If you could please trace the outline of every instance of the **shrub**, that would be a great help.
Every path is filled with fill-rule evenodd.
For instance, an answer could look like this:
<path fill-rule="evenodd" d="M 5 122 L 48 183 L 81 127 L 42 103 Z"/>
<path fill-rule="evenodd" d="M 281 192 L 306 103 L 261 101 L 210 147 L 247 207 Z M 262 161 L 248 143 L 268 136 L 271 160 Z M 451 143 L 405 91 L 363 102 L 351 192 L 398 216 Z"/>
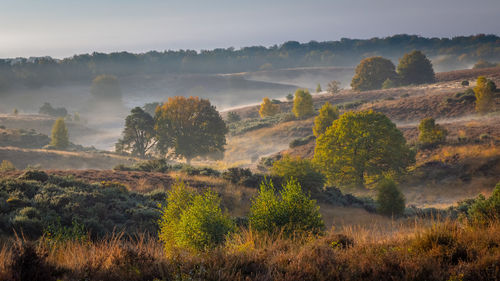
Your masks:
<path fill-rule="evenodd" d="M 464 79 L 461 83 L 461 85 L 465 87 L 469 86 L 469 81 L 465 80 Z"/>
<path fill-rule="evenodd" d="M 420 144 L 426 146 L 434 145 L 445 141 L 447 134 L 447 130 L 442 127 L 438 124 L 436 124 L 434 118 L 424 118 L 420 123 L 418 128 L 419 130 L 419 135 L 418 139 Z"/>
<path fill-rule="evenodd" d="M 68 114 L 66 109 L 64 108 L 53 108 L 51 104 L 46 102 L 41 106 L 39 110 L 39 114 L 43 114 L 55 117 L 66 117 Z"/>
<path fill-rule="evenodd" d="M 331 94 L 336 94 L 340 92 L 340 88 L 341 82 L 339 81 L 334 80 L 330 82 L 329 82 L 327 86 L 327 92 Z"/>
<path fill-rule="evenodd" d="M 12 162 L 8 160 L 2 160 L 2 162 L 0 164 L 0 171 L 4 172 L 5 171 L 12 171 L 16 170 L 16 169 Z"/>
<path fill-rule="evenodd" d="M 118 165 L 113 168 L 114 170 L 127 171 L 135 171 L 156 172 L 165 173 L 171 169 L 171 167 L 168 163 L 166 159 L 155 159 L 151 160 L 144 161 L 137 163 L 132 166 L 126 166 L 122 164 Z"/>
<path fill-rule="evenodd" d="M 494 108 L 494 88 L 490 82 L 484 76 L 480 76 L 477 80 L 477 84 L 473 90 L 475 94 L 476 100 L 476 111 L 481 114 L 484 114 L 490 111 Z"/>
<path fill-rule="evenodd" d="M 382 85 L 382 89 L 388 89 L 397 87 L 397 83 L 392 79 L 389 78 L 385 80 Z"/>
<path fill-rule="evenodd" d="M 316 89 L 316 93 L 318 93 L 322 92 L 322 89 L 320 83 L 318 83 Z"/>
<path fill-rule="evenodd" d="M 262 182 L 258 196 L 252 200 L 251 210 L 249 220 L 251 227 L 259 231 L 264 231 L 272 233 L 282 231 L 286 235 L 291 235 L 295 233 L 308 232 L 319 233 L 324 227 L 324 223 L 315 200 L 311 200 L 310 197 L 303 192 L 298 182 L 292 179 L 288 181 L 281 191 L 279 196 L 276 195 L 276 191 L 272 182 Z"/>
<path fill-rule="evenodd" d="M 19 179 L 28 180 L 32 180 L 42 182 L 46 182 L 49 178 L 49 177 L 45 172 L 38 170 L 26 170 L 20 177 L 19 175 Z"/>
<path fill-rule="evenodd" d="M 290 142 L 289 147 L 292 148 L 300 146 L 307 144 L 316 138 L 314 135 L 311 135 L 306 137 L 295 139 L 294 140 Z"/>
<path fill-rule="evenodd" d="M 234 184 L 244 185 L 244 186 L 257 188 L 263 180 L 265 180 L 266 176 L 261 174 L 256 173 L 252 173 L 251 169 L 245 168 L 240 168 L 234 167 L 230 168 L 222 173 L 222 177 L 227 180 Z M 273 181 L 281 182 L 281 179 L 277 177 L 273 177 Z"/>
<path fill-rule="evenodd" d="M 197 250 L 204 250 L 215 246 L 223 242 L 225 235 L 232 231 L 234 228 L 232 221 L 223 213 L 220 207 L 220 200 L 216 194 L 209 190 L 203 194 L 196 195 L 187 190 L 184 182 L 177 182 L 168 193 L 167 206 L 163 208 L 159 224 L 160 229 L 159 236 L 164 245 L 166 253 L 170 253 L 174 249 L 182 246 Z"/>
<path fill-rule="evenodd" d="M 404 196 L 398 188 L 396 184 L 393 180 L 389 179 L 382 179 L 378 185 L 377 190 L 377 211 L 382 214 L 389 216 L 399 216 L 403 214 L 405 209 L 405 200 Z"/>
<path fill-rule="evenodd" d="M 288 101 L 292 101 L 293 99 L 293 94 L 289 93 L 286 97 L 287 102 Z"/>
<path fill-rule="evenodd" d="M 468 215 L 471 221 L 482 224 L 487 224 L 500 219 L 500 181 L 496 186 L 491 196 L 487 199 L 481 195 L 473 202 L 468 210 Z"/>
<path fill-rule="evenodd" d="M 283 178 L 285 181 L 289 181 L 293 178 L 297 180 L 304 189 L 308 190 L 312 190 L 316 191 L 321 190 L 325 182 L 325 177 L 311 161 L 312 160 L 304 159 L 297 157 L 293 158 L 286 154 L 282 159 L 274 162 L 271 169 L 271 173 L 276 176 Z"/>
<path fill-rule="evenodd" d="M 300 118 L 306 117 L 312 115 L 314 112 L 313 102 L 312 97 L 308 90 L 304 89 L 298 89 L 295 93 L 294 102 L 292 112 L 294 113 L 295 117 Z"/>
<path fill-rule="evenodd" d="M 230 111 L 229 113 L 228 111 L 227 118 L 227 122 L 237 122 L 241 120 L 241 118 L 236 112 Z"/>

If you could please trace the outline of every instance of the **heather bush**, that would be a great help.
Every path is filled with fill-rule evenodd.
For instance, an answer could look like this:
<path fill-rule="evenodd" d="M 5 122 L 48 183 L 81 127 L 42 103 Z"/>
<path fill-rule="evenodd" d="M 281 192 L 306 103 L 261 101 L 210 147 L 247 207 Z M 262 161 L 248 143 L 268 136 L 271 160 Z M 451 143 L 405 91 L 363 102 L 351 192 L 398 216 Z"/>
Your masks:
<path fill-rule="evenodd" d="M 295 233 L 308 232 L 318 233 L 324 229 L 324 223 L 315 200 L 310 199 L 310 196 L 303 191 L 299 183 L 295 180 L 291 179 L 284 185 L 278 196 L 272 182 L 270 181 L 261 183 L 259 194 L 252 202 L 251 210 L 249 220 L 251 227 L 259 231 L 271 232 L 278 232 L 282 231 L 286 235 L 291 235 Z"/>

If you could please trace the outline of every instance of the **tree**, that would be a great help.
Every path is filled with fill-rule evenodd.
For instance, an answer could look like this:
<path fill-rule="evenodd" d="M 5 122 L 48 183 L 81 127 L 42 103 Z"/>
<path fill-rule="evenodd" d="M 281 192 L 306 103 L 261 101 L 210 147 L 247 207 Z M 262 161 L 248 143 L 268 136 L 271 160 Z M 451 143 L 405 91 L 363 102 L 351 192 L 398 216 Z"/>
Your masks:
<path fill-rule="evenodd" d="M 297 232 L 308 232 L 319 233 L 324 227 L 324 223 L 315 200 L 310 199 L 310 196 L 306 195 L 297 181 L 292 179 L 286 183 L 278 196 L 272 182 L 262 182 L 260 188 L 258 196 L 252 200 L 249 219 L 251 227 L 259 231 L 264 231 L 272 233 L 277 232 L 282 230 L 285 235 L 291 235 Z"/>
<path fill-rule="evenodd" d="M 152 103 L 147 103 L 143 106 L 143 110 L 150 115 L 153 116 L 155 115 L 155 112 L 159 105 L 160 107 L 161 103 L 157 102 L 150 102 Z"/>
<path fill-rule="evenodd" d="M 117 101 L 121 101 L 122 97 L 121 87 L 120 87 L 118 79 L 112 75 L 99 75 L 92 81 L 91 92 L 92 96 L 98 100 L 103 101 L 111 101 L 109 102 Z"/>
<path fill-rule="evenodd" d="M 286 97 L 287 102 L 288 101 L 292 101 L 293 99 L 293 94 L 289 93 Z"/>
<path fill-rule="evenodd" d="M 364 186 L 366 182 L 378 179 L 386 173 L 402 173 L 406 167 L 415 161 L 414 155 L 408 147 L 402 133 L 397 129 L 395 124 L 383 114 L 370 110 L 357 112 L 348 112 L 340 116 L 325 132 L 317 138 L 314 156 L 314 160 L 322 170 L 330 184 L 353 186 Z"/>
<path fill-rule="evenodd" d="M 327 88 L 327 92 L 331 94 L 335 94 L 339 92 L 340 92 L 340 87 L 341 83 L 340 81 L 332 80 L 332 81 L 328 83 Z"/>
<path fill-rule="evenodd" d="M 167 102 L 157 109 L 155 116 L 155 129 L 158 141 L 157 146 L 160 152 L 165 153 L 171 148 L 175 154 L 185 157 L 189 164 L 191 159 L 197 156 L 202 156 L 219 157 L 223 154 L 226 141 L 225 135 L 228 131 L 224 121 L 214 106 L 212 106 L 208 100 L 195 97 L 178 97 L 169 98 Z"/>
<path fill-rule="evenodd" d="M 47 102 L 46 102 L 40 107 L 39 112 L 39 114 L 44 114 L 55 117 L 64 117 L 68 114 L 66 109 L 62 107 L 60 108 L 53 108 L 51 104 Z"/>
<path fill-rule="evenodd" d="M 475 94 L 476 100 L 476 111 L 482 114 L 484 114 L 492 110 L 494 106 L 494 83 L 487 83 L 490 81 L 483 76 L 478 77 L 476 85 L 473 90 Z"/>
<path fill-rule="evenodd" d="M 381 89 L 382 85 L 388 78 L 393 79 L 397 75 L 395 71 L 395 67 L 393 63 L 389 60 L 381 57 L 371 57 L 362 60 L 358 66 L 356 67 L 355 74 L 351 82 L 351 86 L 353 90 L 361 91 Z"/>
<path fill-rule="evenodd" d="M 52 129 L 51 137 L 51 141 L 50 145 L 58 149 L 65 149 L 68 147 L 69 143 L 68 131 L 66 127 L 65 122 L 63 117 L 59 117 L 55 122 Z"/>
<path fill-rule="evenodd" d="M 418 139 L 421 144 L 426 145 L 432 145 L 444 142 L 446 138 L 447 134 L 447 130 L 442 127 L 438 124 L 436 124 L 434 119 L 429 117 L 422 119 L 418 127 L 419 131 L 419 135 Z"/>
<path fill-rule="evenodd" d="M 492 63 L 484 60 L 480 60 L 476 62 L 472 68 L 473 69 L 477 69 L 490 68 L 495 67 L 498 65 L 494 63 Z"/>
<path fill-rule="evenodd" d="M 316 93 L 320 93 L 322 90 L 321 86 L 318 82 L 316 89 Z"/>
<path fill-rule="evenodd" d="M 391 179 L 385 178 L 380 181 L 377 187 L 377 200 L 376 198 L 377 206 L 377 211 L 382 214 L 388 216 L 399 216 L 403 214 L 405 209 L 405 200 L 404 196 L 397 186 L 395 182 Z"/>
<path fill-rule="evenodd" d="M 312 97 L 308 90 L 306 89 L 297 89 L 295 93 L 294 102 L 292 111 L 297 118 L 301 118 L 309 116 L 313 114 L 314 112 L 313 102 Z"/>
<path fill-rule="evenodd" d="M 123 138 L 119 140 L 116 146 L 116 152 L 130 151 L 134 155 L 144 158 L 146 155 L 156 143 L 154 127 L 154 120 L 152 116 L 139 107 L 136 107 L 131 110 L 131 114 L 126 117 L 125 122 L 125 127 L 123 131 Z"/>
<path fill-rule="evenodd" d="M 403 85 L 418 84 L 433 83 L 435 80 L 435 75 L 432 64 L 428 58 L 420 51 L 415 50 L 411 52 L 404 55 L 399 61 L 397 68 L 397 72 L 399 76 L 400 83 Z"/>
<path fill-rule="evenodd" d="M 16 116 L 17 116 L 19 112 L 17 108 L 14 108 L 12 112 L 13 115 Z"/>
<path fill-rule="evenodd" d="M 293 157 L 286 155 L 281 159 L 274 162 L 271 170 L 271 174 L 283 178 L 286 182 L 293 178 L 297 180 L 303 188 L 309 190 L 318 191 L 322 189 L 325 182 L 325 177 L 313 163 L 308 159 L 303 159 L 299 157 Z"/>
<path fill-rule="evenodd" d="M 339 111 L 337 107 L 333 107 L 329 102 L 326 102 L 321 108 L 318 115 L 315 119 L 314 121 L 313 134 L 317 137 L 325 132 L 328 127 L 331 126 L 334 120 L 338 119 L 339 115 Z"/>
<path fill-rule="evenodd" d="M 279 105 L 277 104 L 272 103 L 272 101 L 267 97 L 264 98 L 259 111 L 260 116 L 263 118 L 277 114 L 279 111 Z"/>
<path fill-rule="evenodd" d="M 389 79 L 386 79 L 382 85 L 382 89 L 388 89 L 393 88 L 397 86 L 397 84 L 393 79 L 387 78 Z"/>

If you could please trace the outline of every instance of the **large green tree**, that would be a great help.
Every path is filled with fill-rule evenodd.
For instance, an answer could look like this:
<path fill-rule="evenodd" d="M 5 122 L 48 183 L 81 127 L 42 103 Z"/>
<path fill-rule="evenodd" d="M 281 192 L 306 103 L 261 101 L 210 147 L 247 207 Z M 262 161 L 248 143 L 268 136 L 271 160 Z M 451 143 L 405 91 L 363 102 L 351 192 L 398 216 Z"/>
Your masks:
<path fill-rule="evenodd" d="M 123 138 L 119 140 L 116 146 L 116 150 L 120 152 L 130 152 L 134 155 L 141 157 L 144 157 L 152 148 L 156 144 L 154 126 L 154 120 L 152 116 L 139 107 L 136 107 L 131 110 L 131 114 L 126 117 L 125 122 L 125 127 L 123 131 Z"/>
<path fill-rule="evenodd" d="M 292 111 L 297 118 L 301 118 L 309 116 L 313 114 L 314 112 L 313 102 L 312 97 L 311 95 L 307 89 L 297 89 L 295 93 L 294 102 L 293 106 Z"/>
<path fill-rule="evenodd" d="M 381 89 L 384 82 L 388 79 L 394 79 L 397 75 L 395 71 L 395 67 L 393 63 L 389 60 L 381 57 L 371 57 L 362 60 L 356 68 L 354 77 L 351 82 L 351 86 L 353 90 L 361 91 Z"/>
<path fill-rule="evenodd" d="M 397 68 L 397 72 L 399 76 L 399 82 L 404 85 L 417 84 L 433 83 L 435 80 L 435 75 L 431 61 L 420 51 L 415 50 L 411 52 L 404 55 L 399 61 Z"/>
<path fill-rule="evenodd" d="M 358 112 L 347 112 L 334 122 L 325 132 L 317 138 L 314 159 L 326 176 L 329 183 L 344 186 L 363 186 L 368 182 L 376 180 L 385 174 L 403 172 L 408 165 L 414 162 L 414 155 L 406 144 L 406 140 L 393 122 L 383 114 L 369 110 Z"/>
<path fill-rule="evenodd" d="M 178 97 L 169 98 L 167 102 L 157 109 L 155 116 L 155 129 L 158 141 L 157 147 L 163 154 L 171 150 L 176 154 L 185 158 L 189 164 L 192 158 L 199 156 L 220 156 L 224 151 L 224 147 L 226 140 L 225 136 L 228 131 L 225 123 L 216 108 L 210 104 L 208 100 L 195 97 L 188 98 L 177 96 Z"/>

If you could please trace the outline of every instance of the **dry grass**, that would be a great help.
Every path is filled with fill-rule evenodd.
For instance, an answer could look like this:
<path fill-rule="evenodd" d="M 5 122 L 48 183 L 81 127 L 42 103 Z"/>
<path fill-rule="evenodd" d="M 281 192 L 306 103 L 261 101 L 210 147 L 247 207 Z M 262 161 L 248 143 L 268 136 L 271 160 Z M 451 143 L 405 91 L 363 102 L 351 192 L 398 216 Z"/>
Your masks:
<path fill-rule="evenodd" d="M 118 234 L 95 242 L 79 242 L 73 241 L 52 245 L 38 243 L 37 253 L 46 253 L 46 258 L 41 257 L 37 267 L 22 268 L 26 274 L 54 267 L 53 276 L 59 280 L 172 280 L 397 280 L 458 280 L 495 280 L 500 279 L 500 223 L 496 222 L 487 227 L 481 228 L 449 221 L 418 221 L 388 232 L 384 226 L 343 228 L 339 231 L 330 231 L 320 237 L 309 235 L 287 238 L 280 234 L 266 234 L 244 229 L 228 238 L 224 245 L 207 253 L 191 254 L 182 251 L 170 256 L 164 255 L 161 244 L 154 238 L 144 236 L 127 239 Z M 16 272 L 11 266 L 12 260 L 20 260 L 15 251 L 15 243 L 4 244 L 0 250 L 0 279 L 9 281 Z M 34 258 L 23 256 L 24 261 Z"/>

